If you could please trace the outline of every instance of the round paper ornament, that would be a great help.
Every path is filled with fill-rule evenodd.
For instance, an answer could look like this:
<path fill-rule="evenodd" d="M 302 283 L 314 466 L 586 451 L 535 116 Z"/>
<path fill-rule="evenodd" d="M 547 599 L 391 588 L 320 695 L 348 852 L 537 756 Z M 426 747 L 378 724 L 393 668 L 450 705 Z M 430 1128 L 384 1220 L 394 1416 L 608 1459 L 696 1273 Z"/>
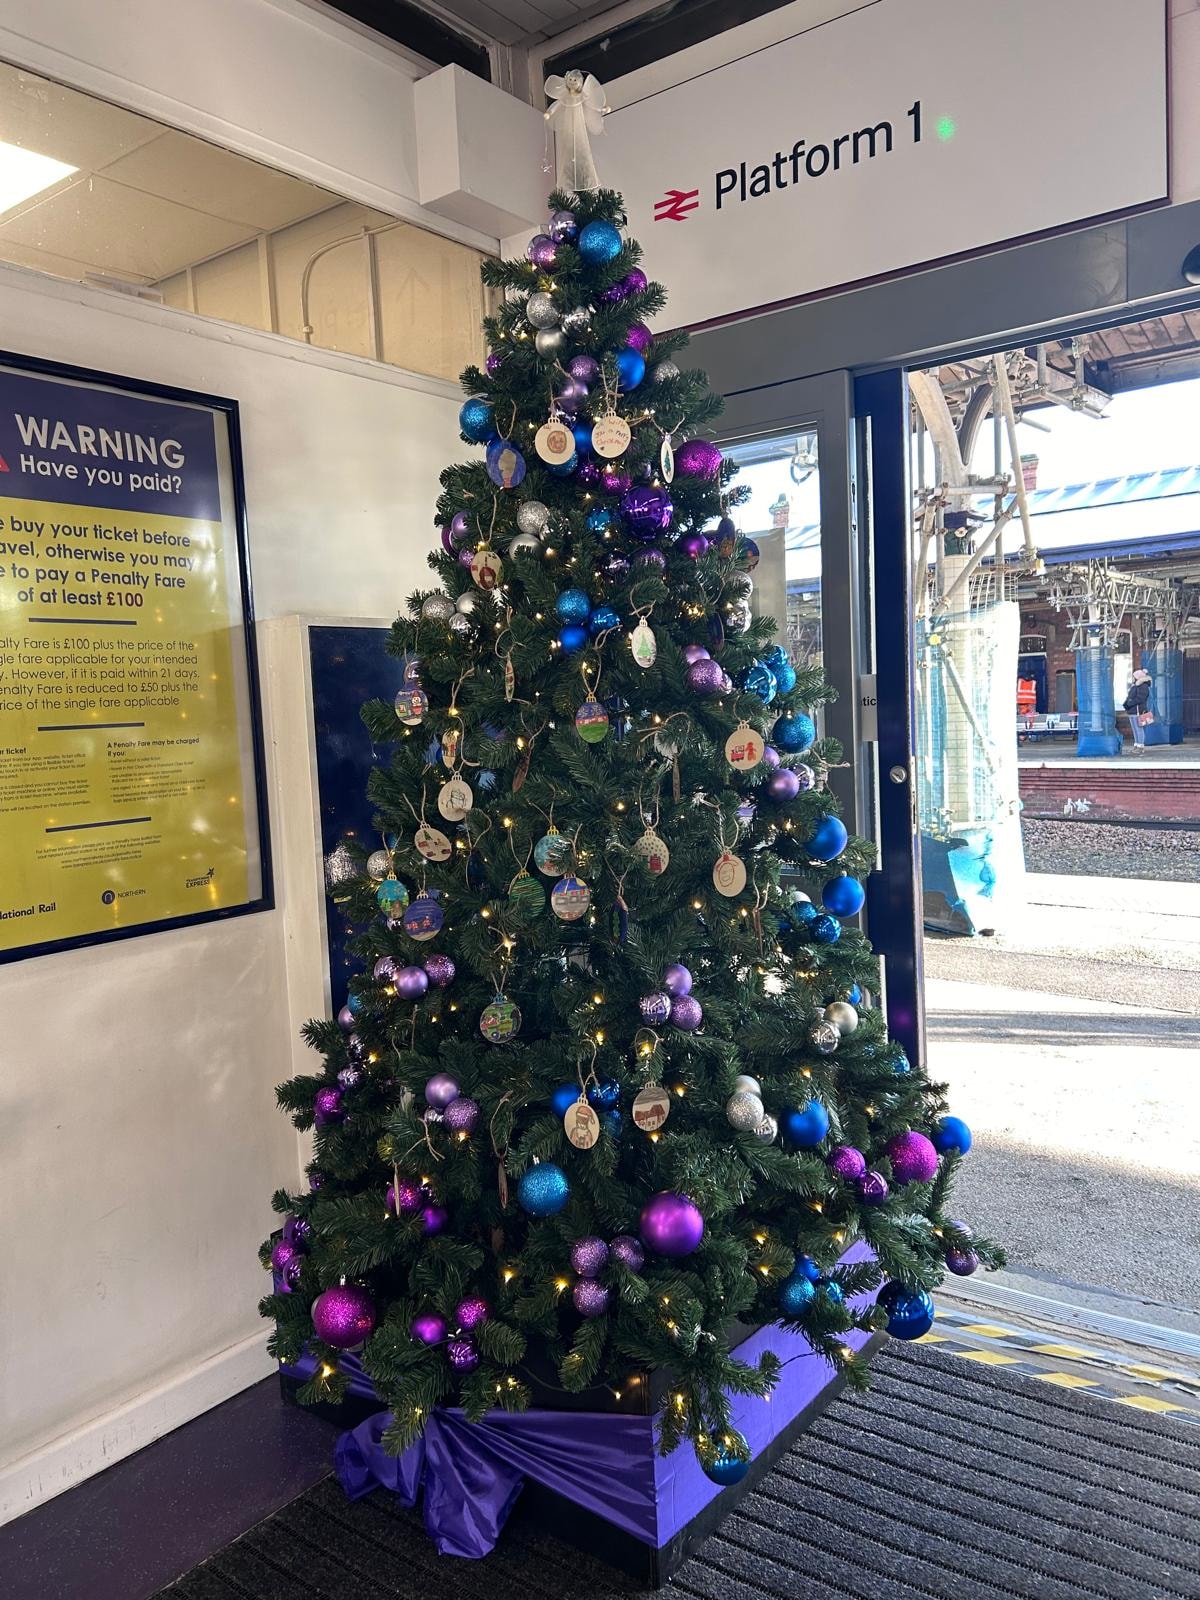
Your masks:
<path fill-rule="evenodd" d="M 648 1084 L 639 1091 L 633 1102 L 631 1109 L 632 1120 L 639 1129 L 647 1133 L 654 1132 L 661 1128 L 669 1116 L 670 1108 L 670 1096 L 660 1084 Z"/>
<path fill-rule="evenodd" d="M 424 690 L 418 686 L 400 688 L 394 699 L 394 705 L 397 716 L 402 723 L 408 726 L 416 726 L 420 724 L 428 709 L 428 697 Z"/>
<path fill-rule="evenodd" d="M 657 646 L 655 634 L 643 616 L 629 635 L 630 647 L 635 663 L 645 670 L 654 665 L 657 657 Z"/>
<path fill-rule="evenodd" d="M 500 1044 L 509 1042 L 520 1030 L 522 1018 L 519 1008 L 502 994 L 497 994 L 481 1014 L 479 1025 L 482 1035 L 489 1043 Z"/>
<path fill-rule="evenodd" d="M 594 425 L 591 436 L 591 445 L 596 454 L 606 458 L 613 459 L 622 455 L 631 442 L 631 431 L 627 422 L 617 414 L 610 412 L 601 417 Z"/>
<path fill-rule="evenodd" d="M 440 830 L 421 823 L 414 835 L 414 847 L 424 859 L 435 862 L 443 862 L 449 859 L 452 853 L 452 846 L 448 837 Z"/>
<path fill-rule="evenodd" d="M 470 786 L 460 778 L 453 778 L 438 791 L 437 803 L 440 814 L 447 820 L 453 822 L 462 822 L 473 807 L 474 801 Z"/>
<path fill-rule="evenodd" d="M 666 844 L 653 829 L 647 828 L 631 847 L 631 853 L 634 857 L 643 861 L 651 875 L 658 876 L 667 870 L 670 860 L 670 853 Z"/>
<path fill-rule="evenodd" d="M 389 876 L 380 883 L 376 892 L 377 903 L 385 913 L 391 915 L 408 904 L 408 891 L 404 884 L 393 876 Z"/>
<path fill-rule="evenodd" d="M 747 885 L 747 870 L 744 862 L 730 851 L 726 849 L 721 854 L 714 865 L 712 875 L 714 886 L 724 897 L 733 898 L 740 894 Z"/>
<path fill-rule="evenodd" d="M 533 850 L 533 858 L 538 871 L 547 876 L 559 876 L 564 873 L 571 859 L 572 847 L 568 838 L 552 827 L 549 832 L 537 841 Z"/>
<path fill-rule="evenodd" d="M 479 588 L 485 591 L 490 591 L 498 587 L 502 581 L 503 567 L 499 556 L 489 547 L 484 546 L 479 548 L 472 556 L 470 568 L 473 579 Z"/>
<path fill-rule="evenodd" d="M 429 894 L 421 894 L 404 910 L 403 923 L 405 932 L 417 942 L 425 942 L 435 937 L 444 924 L 444 914 L 437 902 Z"/>
<path fill-rule="evenodd" d="M 601 1126 L 599 1115 L 582 1094 L 567 1107 L 563 1119 L 564 1131 L 569 1142 L 577 1149 L 585 1150 L 593 1148 L 600 1138 Z"/>
<path fill-rule="evenodd" d="M 580 736 L 586 743 L 595 744 L 603 741 L 609 731 L 609 717 L 602 704 L 593 698 L 588 698 L 579 707 L 575 716 L 575 725 Z"/>
<path fill-rule="evenodd" d="M 486 454 L 486 467 L 489 478 L 499 487 L 506 490 L 518 487 L 523 480 L 527 470 L 524 456 L 513 441 L 506 439 L 494 439 L 488 446 Z"/>
<path fill-rule="evenodd" d="M 553 420 L 542 425 L 535 435 L 534 443 L 536 452 L 541 459 L 552 465 L 560 465 L 569 460 L 576 450 L 575 438 L 571 428 L 562 422 Z"/>
<path fill-rule="evenodd" d="M 568 874 L 561 877 L 552 890 L 550 901 L 553 912 L 559 919 L 568 922 L 580 920 L 588 911 L 591 901 L 591 891 L 589 886 L 573 874 Z"/>
<path fill-rule="evenodd" d="M 545 893 L 543 888 L 528 872 L 522 871 L 513 880 L 508 889 L 508 898 L 529 912 L 540 912 L 545 907 Z"/>
<path fill-rule="evenodd" d="M 748 723 L 743 721 L 728 738 L 725 745 L 725 756 L 730 765 L 737 770 L 744 771 L 752 770 L 760 764 L 763 757 L 764 743 L 762 737 Z"/>

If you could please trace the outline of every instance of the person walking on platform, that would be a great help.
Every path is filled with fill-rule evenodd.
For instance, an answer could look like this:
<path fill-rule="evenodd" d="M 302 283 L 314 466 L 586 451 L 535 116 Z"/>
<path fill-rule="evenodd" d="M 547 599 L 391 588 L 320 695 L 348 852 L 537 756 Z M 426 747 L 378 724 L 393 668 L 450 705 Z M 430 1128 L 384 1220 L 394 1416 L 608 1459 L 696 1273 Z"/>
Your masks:
<path fill-rule="evenodd" d="M 1127 712 L 1134 743 L 1130 753 L 1145 753 L 1145 729 L 1154 719 L 1148 705 L 1152 680 L 1150 673 L 1140 668 L 1133 672 L 1129 689 L 1122 707 Z"/>

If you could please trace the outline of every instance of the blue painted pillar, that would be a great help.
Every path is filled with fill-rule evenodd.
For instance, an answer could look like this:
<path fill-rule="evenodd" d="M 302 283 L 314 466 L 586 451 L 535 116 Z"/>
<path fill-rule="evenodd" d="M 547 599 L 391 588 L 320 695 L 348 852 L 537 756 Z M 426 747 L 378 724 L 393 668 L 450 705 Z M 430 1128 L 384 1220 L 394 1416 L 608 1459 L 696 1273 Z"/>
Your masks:
<path fill-rule="evenodd" d="M 1153 649 L 1142 652 L 1141 665 L 1153 678 L 1149 706 L 1155 717 L 1155 723 L 1145 726 L 1146 745 L 1183 743 L 1182 687 L 1183 655 L 1181 650 L 1160 643 Z"/>
<path fill-rule="evenodd" d="M 1114 693 L 1114 664 L 1111 650 L 1106 645 L 1096 644 L 1075 651 L 1078 710 L 1077 754 L 1081 757 L 1111 756 L 1120 753 L 1122 740 L 1116 728 Z"/>

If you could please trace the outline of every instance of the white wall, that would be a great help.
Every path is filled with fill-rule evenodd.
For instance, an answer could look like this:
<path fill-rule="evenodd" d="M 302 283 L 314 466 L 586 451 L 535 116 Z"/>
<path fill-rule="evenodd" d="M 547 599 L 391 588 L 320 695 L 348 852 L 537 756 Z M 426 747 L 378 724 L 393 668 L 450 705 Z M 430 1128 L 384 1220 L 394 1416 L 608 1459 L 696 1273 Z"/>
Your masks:
<path fill-rule="evenodd" d="M 275 912 L 0 967 L 0 1286 L 0 1522 L 175 1426 L 268 1371 L 256 1301 L 268 1286 L 255 1252 L 272 1225 L 271 1191 L 299 1181 L 297 1135 L 274 1105 L 273 1085 L 292 1071 L 295 1031 L 312 1009 L 313 986 L 285 970 L 289 891 L 299 919 L 320 926 L 309 796 L 299 792 L 295 730 L 277 761 L 271 710 L 288 693 L 296 657 L 272 656 L 276 625 L 264 628 L 268 760 L 279 777 L 271 791 L 279 902 Z M 438 469 L 461 452 L 453 387 L 255 333 L 0 268 L 0 318 L 9 346 L 44 357 L 236 397 L 241 408 L 253 581 L 259 617 L 300 611 L 333 616 L 393 616 L 409 591 L 426 580 Z"/>

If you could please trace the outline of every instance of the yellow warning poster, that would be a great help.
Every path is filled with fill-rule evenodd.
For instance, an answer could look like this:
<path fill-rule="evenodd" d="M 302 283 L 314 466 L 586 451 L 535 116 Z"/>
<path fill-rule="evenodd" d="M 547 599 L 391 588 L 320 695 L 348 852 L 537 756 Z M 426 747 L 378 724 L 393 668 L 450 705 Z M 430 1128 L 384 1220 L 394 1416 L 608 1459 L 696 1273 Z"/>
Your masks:
<path fill-rule="evenodd" d="M 0 367 L 0 958 L 261 904 L 263 877 L 243 580 L 227 415 L 220 409 L 64 377 Z"/>

